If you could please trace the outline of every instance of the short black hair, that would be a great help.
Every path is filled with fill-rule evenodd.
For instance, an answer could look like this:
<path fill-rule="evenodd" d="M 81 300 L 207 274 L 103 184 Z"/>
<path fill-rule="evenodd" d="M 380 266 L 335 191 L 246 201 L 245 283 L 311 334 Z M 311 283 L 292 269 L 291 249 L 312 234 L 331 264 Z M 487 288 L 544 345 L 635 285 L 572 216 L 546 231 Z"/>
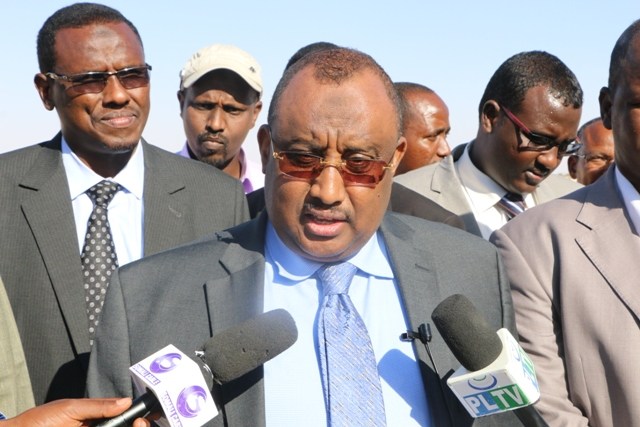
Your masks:
<path fill-rule="evenodd" d="M 412 111 L 412 107 L 409 102 L 408 95 L 410 93 L 415 93 L 432 94 L 436 92 L 428 87 L 417 83 L 409 82 L 395 82 L 394 86 L 399 96 L 401 102 L 402 112 L 403 119 L 409 120 L 409 118 L 414 116 L 408 113 Z M 405 128 L 405 124 L 403 122 L 403 129 Z"/>
<path fill-rule="evenodd" d="M 310 53 L 321 50 L 336 48 L 340 47 L 335 44 L 329 42 L 319 41 L 320 42 L 315 42 L 302 47 L 295 52 L 288 61 L 285 67 L 285 71 L 291 67 L 295 63 L 304 56 Z"/>
<path fill-rule="evenodd" d="M 616 84 L 618 83 L 622 70 L 626 64 L 628 59 L 627 55 L 632 41 L 640 32 L 640 19 L 633 22 L 622 34 L 618 39 L 613 49 L 610 61 L 608 85 L 610 90 L 614 90 Z"/>
<path fill-rule="evenodd" d="M 271 126 L 275 122 L 279 101 L 283 93 L 295 75 L 308 66 L 314 67 L 314 78 L 319 82 L 329 84 L 339 85 L 361 72 L 365 70 L 371 70 L 381 78 L 387 93 L 397 112 L 398 122 L 398 134 L 401 134 L 402 118 L 402 106 L 397 92 L 390 78 L 383 68 L 370 56 L 355 49 L 338 47 L 337 48 L 317 50 L 303 56 L 284 72 L 275 90 L 270 103 L 268 114 L 268 122 Z"/>
<path fill-rule="evenodd" d="M 577 136 L 578 140 L 583 140 L 584 138 L 584 134 L 587 128 L 593 124 L 597 122 L 603 120 L 599 117 L 596 117 L 586 122 L 579 128 L 577 132 Z"/>
<path fill-rule="evenodd" d="M 491 78 L 480 101 L 479 108 L 479 113 L 481 117 L 484 105 L 488 100 L 493 100 L 513 111 L 518 112 L 528 90 L 538 86 L 547 86 L 554 97 L 562 102 L 564 106 L 571 106 L 576 109 L 582 107 L 583 101 L 583 91 L 574 73 L 557 57 L 544 51 L 530 51 L 519 53 L 507 59 L 496 71 Z"/>
<path fill-rule="evenodd" d="M 94 24 L 115 23 L 126 23 L 136 35 L 142 47 L 142 40 L 135 26 L 117 10 L 104 5 L 93 3 L 76 3 L 58 10 L 47 19 L 39 31 L 37 38 L 37 53 L 40 72 L 44 73 L 53 71 L 56 65 L 55 48 L 56 35 L 61 29 L 78 28 Z"/>

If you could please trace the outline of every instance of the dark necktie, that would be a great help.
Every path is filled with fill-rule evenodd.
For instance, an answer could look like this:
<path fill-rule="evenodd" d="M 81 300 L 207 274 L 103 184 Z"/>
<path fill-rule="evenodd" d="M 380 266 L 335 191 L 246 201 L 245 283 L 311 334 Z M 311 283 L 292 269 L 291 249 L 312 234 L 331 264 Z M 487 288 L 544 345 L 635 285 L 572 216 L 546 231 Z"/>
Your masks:
<path fill-rule="evenodd" d="M 527 208 L 522 195 L 514 193 L 508 192 L 502 197 L 498 203 L 498 206 L 505 212 L 507 216 L 507 221 L 512 219 L 519 214 L 525 211 Z"/>
<path fill-rule="evenodd" d="M 332 427 L 345 426 L 386 426 L 383 396 L 375 358 L 368 332 L 362 319 L 356 310 L 348 294 L 348 289 L 357 269 L 353 264 L 345 263 L 324 265 L 317 273 L 323 288 L 323 299 L 318 322 L 318 335 L 320 367 L 326 404 L 328 411 L 328 425 Z"/>
<path fill-rule="evenodd" d="M 94 207 L 88 221 L 86 235 L 81 257 L 84 281 L 85 297 L 89 322 L 90 343 L 93 344 L 93 338 L 106 292 L 112 273 L 118 266 L 117 258 L 107 215 L 107 208 L 116 193 L 121 187 L 116 183 L 104 180 L 87 190 L 86 194 L 93 200 Z"/>

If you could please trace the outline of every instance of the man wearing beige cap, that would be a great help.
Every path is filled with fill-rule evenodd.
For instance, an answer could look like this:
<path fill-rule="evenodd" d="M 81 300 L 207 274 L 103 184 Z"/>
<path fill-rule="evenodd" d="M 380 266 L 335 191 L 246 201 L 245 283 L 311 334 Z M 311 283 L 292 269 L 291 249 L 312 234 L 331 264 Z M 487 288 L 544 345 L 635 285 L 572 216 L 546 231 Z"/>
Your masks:
<path fill-rule="evenodd" d="M 260 166 L 251 162 L 246 156 L 241 147 L 249 131 L 254 125 L 261 110 L 262 81 L 260 67 L 256 60 L 246 52 L 232 45 L 213 44 L 198 51 L 189 59 L 180 73 L 180 89 L 177 93 L 187 141 L 179 154 L 210 164 L 241 181 L 246 193 L 262 187 L 265 180 Z"/>

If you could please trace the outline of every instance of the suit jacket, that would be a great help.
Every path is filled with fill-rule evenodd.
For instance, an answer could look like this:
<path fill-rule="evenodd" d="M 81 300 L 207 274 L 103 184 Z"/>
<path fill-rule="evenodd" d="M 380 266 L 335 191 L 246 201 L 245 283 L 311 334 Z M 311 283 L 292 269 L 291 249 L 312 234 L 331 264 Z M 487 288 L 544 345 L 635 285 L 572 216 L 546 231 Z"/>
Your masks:
<path fill-rule="evenodd" d="M 460 216 L 464 222 L 466 230 L 481 237 L 481 232 L 473 213 L 472 208 L 467 200 L 463 186 L 455 168 L 455 163 L 461 156 L 467 144 L 463 144 L 454 148 L 452 154 L 436 164 L 425 166 L 395 177 L 395 181 L 409 188 L 434 201 L 446 209 Z M 540 204 L 564 195 L 581 187 L 580 185 L 564 177 L 551 174 L 536 189 L 535 194 L 536 202 Z"/>
<path fill-rule="evenodd" d="M 53 140 L 5 154 L 0 157 L 0 273 L 3 277 L 23 343 L 37 404 L 63 397 L 82 397 L 85 393 L 86 371 L 90 346 L 79 249 L 69 189 L 61 155 L 61 137 L 59 133 Z M 144 157 L 143 229 L 145 255 L 152 254 L 234 225 L 248 218 L 246 200 L 239 182 L 207 165 L 166 152 L 143 141 Z"/>
<path fill-rule="evenodd" d="M 34 400 L 22 345 L 9 301 L 1 277 L 0 280 L 0 412 L 9 418 L 14 416 L 34 406 Z"/>
<path fill-rule="evenodd" d="M 443 208 L 438 204 L 410 189 L 395 182 L 392 185 L 392 192 L 387 210 L 417 217 L 432 221 L 439 222 L 464 230 L 465 226 L 461 218 L 457 215 Z M 250 215 L 254 219 L 265 207 L 264 187 L 247 194 Z"/>
<path fill-rule="evenodd" d="M 266 213 L 256 219 L 219 234 L 217 239 L 210 239 L 162 253 L 122 267 L 117 271 L 108 291 L 90 362 L 88 388 L 90 396 L 132 395 L 132 388 L 127 369 L 133 364 L 171 343 L 186 353 L 198 348 L 212 335 L 262 312 L 265 262 L 264 254 Z M 433 309 L 446 297 L 455 293 L 466 294 L 486 317 L 491 326 L 513 328 L 514 322 L 508 285 L 495 247 L 475 236 L 448 226 L 394 213 L 387 213 L 380 229 L 387 248 L 410 326 L 414 331 L 421 324 L 429 321 Z M 261 367 L 216 390 L 221 414 L 208 425 L 225 426 L 261 426 L 265 424 L 263 371 Z M 453 422 L 456 427 L 472 425 L 473 421 L 437 375 L 422 344 L 414 343 L 435 425 L 448 426 L 447 404 L 453 413 Z M 440 374 L 444 379 L 460 366 L 434 327 L 430 347 Z M 479 419 L 474 425 L 519 425 L 513 413 Z"/>
<path fill-rule="evenodd" d="M 640 426 L 640 393 L 637 370 L 640 347 L 640 263 L 640 237 L 630 221 L 618 192 L 613 166 L 596 182 L 564 197 L 523 213 L 493 234 L 492 239 L 501 251 L 512 287 L 518 328 L 522 345 L 534 361 L 543 397 L 536 407 L 552 426 Z"/>

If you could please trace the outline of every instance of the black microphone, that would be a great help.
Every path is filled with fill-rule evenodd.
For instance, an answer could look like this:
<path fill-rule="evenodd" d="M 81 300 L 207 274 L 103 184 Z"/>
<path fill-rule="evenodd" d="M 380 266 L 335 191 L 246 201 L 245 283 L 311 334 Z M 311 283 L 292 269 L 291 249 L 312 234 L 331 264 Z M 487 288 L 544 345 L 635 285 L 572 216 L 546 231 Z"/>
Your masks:
<path fill-rule="evenodd" d="M 450 388 L 473 417 L 488 415 L 513 410 L 515 414 L 525 426 L 548 426 L 534 407 L 530 406 L 533 402 L 520 401 L 527 387 L 535 391 L 531 394 L 539 396 L 539 391 L 532 364 L 517 342 L 505 328 L 501 329 L 497 332 L 490 327 L 485 319 L 468 298 L 460 293 L 447 298 L 438 305 L 431 315 L 437 329 L 456 358 L 467 371 L 473 372 L 484 370 L 482 378 L 485 383 L 475 383 L 473 387 L 476 391 L 465 396 L 456 391 L 460 387 L 466 387 L 471 380 L 465 376 L 454 373 L 447 382 Z M 499 371 L 513 374 L 514 382 L 495 379 L 505 377 L 497 375 Z M 496 380 L 492 384 L 488 383 L 489 376 Z M 491 404 L 494 396 L 496 404 Z M 490 372 L 485 370 L 491 366 Z"/>
<path fill-rule="evenodd" d="M 212 390 L 214 381 L 221 385 L 240 377 L 257 368 L 278 355 L 293 345 L 297 339 L 298 334 L 295 322 L 289 313 L 283 309 L 277 309 L 259 315 L 244 322 L 216 334 L 204 344 L 201 351 L 196 351 L 196 361 L 201 360 L 199 364 L 208 387 Z M 93 427 L 123 427 L 130 426 L 135 419 L 146 416 L 150 412 L 160 408 L 158 398 L 149 391 L 134 400 L 131 407 L 121 414 L 108 420 L 97 423 Z"/>

